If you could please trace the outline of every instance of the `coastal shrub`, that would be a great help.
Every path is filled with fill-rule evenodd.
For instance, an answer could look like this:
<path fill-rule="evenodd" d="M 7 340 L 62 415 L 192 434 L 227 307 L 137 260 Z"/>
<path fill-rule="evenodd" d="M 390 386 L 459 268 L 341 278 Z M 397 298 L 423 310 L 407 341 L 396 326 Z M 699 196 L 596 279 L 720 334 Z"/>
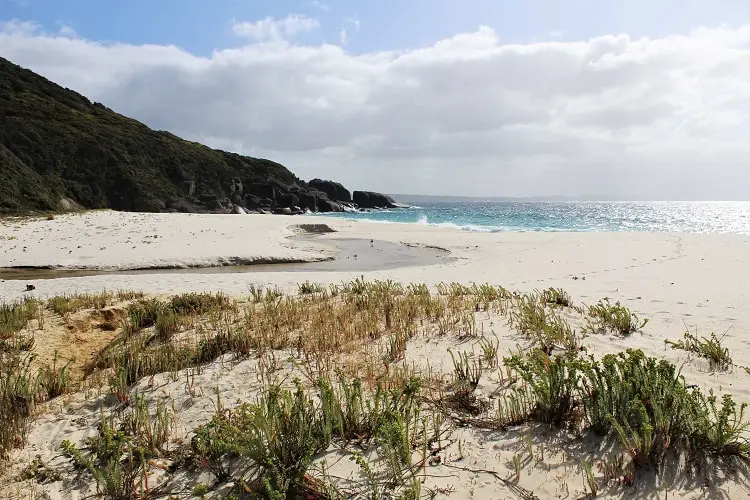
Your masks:
<path fill-rule="evenodd" d="M 577 424 L 581 414 L 583 426 L 602 436 L 614 436 L 621 451 L 628 455 L 632 467 L 661 466 L 666 456 L 684 457 L 691 465 L 717 459 L 750 460 L 750 445 L 747 434 L 750 425 L 745 418 L 746 404 L 737 405 L 730 395 L 724 395 L 718 405 L 718 397 L 711 392 L 706 396 L 697 389 L 689 387 L 675 366 L 667 361 L 645 356 L 642 351 L 629 349 L 624 352 L 606 355 L 599 361 L 592 357 L 582 359 L 567 355 L 550 356 L 538 349 L 527 355 L 519 354 L 505 360 L 505 364 L 513 369 L 525 383 L 525 388 L 517 388 L 501 400 L 498 419 L 501 424 L 512 425 L 523 419 L 530 398 L 533 402 L 529 416 L 536 420 L 559 425 L 565 422 Z"/>
<path fill-rule="evenodd" d="M 298 295 L 310 295 L 324 292 L 326 289 L 325 287 L 317 283 L 313 283 L 309 281 L 303 282 L 305 283 L 298 284 Z"/>
<path fill-rule="evenodd" d="M 314 456 L 327 448 L 330 442 L 330 432 L 326 431 L 322 411 L 305 393 L 298 380 L 295 391 L 291 391 L 275 386 L 266 389 L 256 403 L 242 403 L 230 413 L 217 413 L 209 423 L 197 429 L 191 443 L 192 450 L 198 463 L 212 461 L 214 469 L 225 477 L 231 473 L 220 464 L 225 458 L 242 460 L 241 473 L 238 481 L 255 491 L 263 491 L 266 497 L 295 498 L 306 489 L 305 477 Z"/>
<path fill-rule="evenodd" d="M 87 293 L 55 296 L 47 300 L 47 308 L 59 316 L 66 317 L 70 314 L 86 309 L 104 309 L 112 300 L 114 295 L 106 291 L 91 294 Z"/>
<path fill-rule="evenodd" d="M 546 305 L 529 294 L 520 298 L 508 317 L 511 325 L 528 338 L 545 353 L 551 354 L 554 349 L 559 349 L 575 351 L 580 349 L 580 341 L 578 336 L 566 320 L 544 306 Z"/>
<path fill-rule="evenodd" d="M 35 317 L 37 304 L 34 299 L 27 299 L 19 302 L 9 303 L 0 303 L 0 341 L 10 338 L 14 334 L 26 328 L 29 321 Z"/>
<path fill-rule="evenodd" d="M 534 417 L 542 422 L 556 425 L 560 425 L 569 420 L 576 405 L 574 397 L 578 381 L 577 365 L 571 363 L 568 356 L 559 355 L 552 357 L 540 349 L 536 349 L 527 355 L 516 355 L 504 359 L 504 364 L 515 370 L 528 385 L 531 394 L 535 400 L 535 405 L 532 412 Z"/>
<path fill-rule="evenodd" d="M 37 377 L 30 368 L 31 358 L 17 353 L 6 354 L 0 353 L 0 459 L 7 459 L 11 450 L 23 444 L 25 440 L 29 418 L 39 398 L 39 389 Z"/>
<path fill-rule="evenodd" d="M 166 308 L 158 313 L 155 324 L 156 337 L 160 342 L 165 343 L 169 341 L 180 329 L 180 318 L 174 310 L 170 308 Z"/>
<path fill-rule="evenodd" d="M 162 456 L 172 423 L 172 415 L 163 404 L 158 408 L 155 417 L 151 419 L 148 406 L 141 398 L 135 398 L 136 405 L 119 419 L 112 415 L 106 415 L 102 408 L 96 435 L 85 440 L 82 450 L 70 440 L 64 440 L 60 446 L 62 455 L 70 459 L 75 469 L 88 472 L 96 482 L 98 494 L 108 499 L 127 500 L 143 497 L 141 493 L 157 494 L 156 489 L 149 489 L 148 482 L 150 460 Z"/>
<path fill-rule="evenodd" d="M 225 310 L 231 308 L 232 302 L 229 297 L 222 293 L 211 294 L 209 293 L 186 293 L 171 297 L 168 307 L 176 313 L 180 315 L 199 315 L 214 311 Z"/>
<path fill-rule="evenodd" d="M 293 389 L 284 389 L 276 385 L 266 388 L 254 403 L 242 403 L 231 411 L 224 410 L 219 399 L 216 413 L 208 423 L 197 428 L 190 444 L 193 464 L 211 473 L 220 481 L 232 480 L 244 489 L 261 493 L 266 498 L 320 498 L 329 489 L 323 480 L 311 477 L 310 466 L 314 458 L 336 441 L 343 445 L 342 451 L 358 464 L 366 478 L 366 492 L 359 487 L 341 497 L 367 496 L 400 487 L 402 495 L 414 492 L 414 468 L 411 457 L 418 435 L 427 434 L 427 427 L 422 427 L 423 433 L 417 432 L 420 384 L 417 378 L 408 380 L 402 385 L 386 391 L 381 385 L 372 395 L 365 392 L 360 380 L 349 381 L 340 373 L 336 384 L 324 377 L 317 380 L 318 403 L 307 395 L 298 379 Z M 363 447 L 374 444 L 387 473 L 385 477 L 376 473 L 360 453 L 347 453 L 345 445 L 352 441 Z"/>
<path fill-rule="evenodd" d="M 58 367 L 58 354 L 55 352 L 52 366 L 47 365 L 42 368 L 39 373 L 39 384 L 47 399 L 52 399 L 66 393 L 71 385 L 71 379 L 69 369 L 71 361 L 67 361 L 64 365 Z"/>
<path fill-rule="evenodd" d="M 732 366 L 732 359 L 728 349 L 722 345 L 723 338 L 718 338 L 714 332 L 709 338 L 703 337 L 699 337 L 687 331 L 685 332 L 682 340 L 676 341 L 665 340 L 665 343 L 675 349 L 679 349 L 694 353 L 708 360 L 710 364 L 710 369 L 725 370 Z"/>
<path fill-rule="evenodd" d="M 128 311 L 129 322 L 126 326 L 126 331 L 130 334 L 138 333 L 141 329 L 154 326 L 160 313 L 164 310 L 165 304 L 155 298 L 150 299 L 141 299 L 129 305 L 127 309 Z"/>
<path fill-rule="evenodd" d="M 541 302 L 545 304 L 566 307 L 570 307 L 572 304 L 572 300 L 568 293 L 561 288 L 549 288 L 544 290 L 539 294 Z"/>
<path fill-rule="evenodd" d="M 707 396 L 700 393 L 695 393 L 699 411 L 695 411 L 694 422 L 695 433 L 691 438 L 693 449 L 712 456 L 722 458 L 733 457 L 745 460 L 750 460 L 750 441 L 748 441 L 748 430 L 750 430 L 750 422 L 745 421 L 745 412 L 748 403 L 737 404 L 728 393 L 722 396 L 721 405 L 717 407 L 718 398 L 711 390 Z"/>
<path fill-rule="evenodd" d="M 603 299 L 596 304 L 588 307 L 589 324 L 589 328 L 595 332 L 607 329 L 624 336 L 640 330 L 648 323 L 648 319 L 640 320 L 637 315 L 618 302 L 612 305 L 608 299 Z"/>

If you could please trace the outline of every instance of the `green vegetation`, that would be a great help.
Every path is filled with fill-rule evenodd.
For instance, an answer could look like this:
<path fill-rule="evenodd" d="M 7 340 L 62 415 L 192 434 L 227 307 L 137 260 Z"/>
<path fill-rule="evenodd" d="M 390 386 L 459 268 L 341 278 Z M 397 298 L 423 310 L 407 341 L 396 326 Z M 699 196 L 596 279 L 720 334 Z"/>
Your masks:
<path fill-rule="evenodd" d="M 64 440 L 60 446 L 63 455 L 70 458 L 76 469 L 88 472 L 97 484 L 97 492 L 105 498 L 116 500 L 130 500 L 136 498 L 150 498 L 158 493 L 158 489 L 148 487 L 149 460 L 164 456 L 173 423 L 173 414 L 162 404 L 157 406 L 155 414 L 151 415 L 149 407 L 142 398 L 136 398 L 131 408 L 120 417 L 116 419 L 114 415 L 106 416 L 102 410 L 97 435 L 86 440 L 84 448 L 80 449 L 72 441 Z"/>
<path fill-rule="evenodd" d="M 307 475 L 313 459 L 337 441 L 343 446 L 357 439 L 359 448 L 371 442 L 388 463 L 387 480 L 377 478 L 359 453 L 353 451 L 350 455 L 370 476 L 365 497 L 381 499 L 381 490 L 398 488 L 413 491 L 414 473 L 411 455 L 415 444 L 418 409 L 419 381 L 409 380 L 400 388 L 387 391 L 380 387 L 373 395 L 366 394 L 359 379 L 349 383 L 341 377 L 336 389 L 329 379 L 318 380 L 318 403 L 309 397 L 299 380 L 294 381 L 294 391 L 271 385 L 254 403 L 243 403 L 226 413 L 219 400 L 216 413 L 210 422 L 198 428 L 191 442 L 192 462 L 199 468 L 210 471 L 217 480 L 234 480 L 240 490 L 262 492 L 263 498 L 317 498 L 320 493 L 315 487 L 317 483 Z"/>
<path fill-rule="evenodd" d="M 695 353 L 709 361 L 711 369 L 720 370 L 726 370 L 732 366 L 732 359 L 728 349 L 722 345 L 722 338 L 718 338 L 715 333 L 711 333 L 710 338 L 702 337 L 692 334 L 689 331 L 684 333 L 683 339 L 675 342 L 665 339 L 665 343 L 675 349 L 679 349 Z"/>
<path fill-rule="evenodd" d="M 590 496 L 613 487 L 638 486 L 653 473 L 660 479 L 666 470 L 699 474 L 720 465 L 724 471 L 745 470 L 750 462 L 746 406 L 727 394 L 701 390 L 687 382 L 675 364 L 632 349 L 602 356 L 589 355 L 569 321 L 626 335 L 645 324 L 624 306 L 604 300 L 589 308 L 565 307 L 570 298 L 561 290 L 524 294 L 489 285 L 439 284 L 436 293 L 425 285 L 358 279 L 326 287 L 308 282 L 298 285 L 297 294 L 285 295 L 278 289 L 253 286 L 245 301 L 233 300 L 221 294 L 183 294 L 161 299 L 128 293 L 58 297 L 45 302 L 27 300 L 0 307 L 0 324 L 6 341 L 0 355 L 0 455 L 6 456 L 24 441 L 31 415 L 46 401 L 82 384 L 91 389 L 98 380 L 106 401 L 95 436 L 80 443 L 64 442 L 61 448 L 71 465 L 106 498 L 143 498 L 169 494 L 264 498 L 425 498 L 441 493 L 428 488 L 429 477 L 447 477 L 451 468 L 491 475 L 521 498 L 536 498 L 520 486 L 525 466 L 543 463 L 548 441 L 532 442 L 532 436 L 584 444 L 556 463 L 569 482 L 571 470 Z M 86 365 L 84 380 L 75 379 L 69 363 L 55 358 L 33 366 L 35 328 L 42 312 L 62 318 L 103 317 L 113 303 L 122 322 Z M 171 436 L 175 409 L 157 401 L 148 404 L 143 393 L 159 399 L 184 381 L 187 408 L 213 388 L 214 375 L 199 377 L 209 362 L 217 361 L 211 368 L 251 367 L 243 395 L 226 402 L 222 388 L 213 413 L 178 438 Z M 506 441 L 514 450 L 492 443 L 498 453 L 507 453 L 507 472 L 471 470 L 465 437 L 481 431 L 485 439 Z M 718 354 L 717 359 L 732 363 L 720 339 L 686 336 L 678 348 Z M 331 457 L 357 464 L 347 479 L 327 464 Z M 26 468 L 33 478 L 52 477 L 42 461 Z M 414 359 L 422 344 L 431 350 L 430 359 Z M 494 326 L 508 323 L 514 331 L 499 335 Z M 170 480 L 177 478 L 183 491 L 170 491 Z M 708 473 L 700 481 L 724 481 Z"/>
<path fill-rule="evenodd" d="M 625 336 L 642 329 L 648 323 L 647 319 L 640 321 L 637 315 L 618 302 L 612 305 L 608 299 L 603 299 L 596 304 L 588 308 L 589 321 L 589 329 L 594 332 L 599 332 L 603 330 L 610 330 L 620 335 Z"/>

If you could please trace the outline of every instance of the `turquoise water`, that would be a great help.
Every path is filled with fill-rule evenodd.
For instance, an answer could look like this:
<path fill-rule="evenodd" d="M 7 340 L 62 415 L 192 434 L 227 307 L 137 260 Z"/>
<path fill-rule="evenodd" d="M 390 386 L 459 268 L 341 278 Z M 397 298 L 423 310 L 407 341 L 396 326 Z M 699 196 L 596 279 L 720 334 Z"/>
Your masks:
<path fill-rule="evenodd" d="M 491 232 L 508 231 L 609 231 L 710 232 L 750 234 L 750 202 L 438 202 L 431 202 L 409 208 L 355 213 L 330 214 L 336 217 L 371 220 L 386 223 L 405 223 L 426 224 L 457 228 L 469 231 Z"/>

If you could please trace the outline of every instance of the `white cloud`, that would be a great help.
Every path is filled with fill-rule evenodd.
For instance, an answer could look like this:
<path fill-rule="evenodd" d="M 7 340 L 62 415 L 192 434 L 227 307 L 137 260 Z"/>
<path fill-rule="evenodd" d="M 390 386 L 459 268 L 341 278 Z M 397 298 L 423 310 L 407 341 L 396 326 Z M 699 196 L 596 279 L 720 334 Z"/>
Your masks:
<path fill-rule="evenodd" d="M 75 29 L 71 26 L 63 23 L 58 23 L 59 27 L 58 33 L 63 36 L 72 37 L 76 37 L 77 33 Z"/>
<path fill-rule="evenodd" d="M 340 46 L 251 43 L 239 48 L 217 50 L 209 57 L 198 57 L 173 46 L 106 44 L 40 32 L 35 25 L 15 22 L 2 27 L 0 54 L 149 125 L 213 145 L 278 160 L 304 178 L 331 177 L 353 187 L 395 192 L 485 195 L 594 194 L 670 198 L 747 198 L 750 179 L 750 28 L 701 28 L 686 34 L 653 39 L 632 39 L 624 34 L 574 42 L 548 42 L 506 46 L 490 27 L 460 34 L 424 48 L 397 52 L 348 53 Z M 274 24 L 261 22 L 243 33 L 255 40 L 283 39 L 313 28 L 309 23 Z"/>
<path fill-rule="evenodd" d="M 313 0 L 311 3 L 312 6 L 324 12 L 326 12 L 330 10 L 330 6 L 317 0 Z"/>
<path fill-rule="evenodd" d="M 345 20 L 339 33 L 339 37 L 341 45 L 347 45 L 351 40 L 351 36 L 348 27 L 350 25 L 355 33 L 359 32 L 360 28 L 360 21 L 357 16 L 349 18 Z"/>
<path fill-rule="evenodd" d="M 232 31 L 239 36 L 250 38 L 257 41 L 277 41 L 290 39 L 301 33 L 313 31 L 321 26 L 319 22 L 315 19 L 302 15 L 290 15 L 285 18 L 280 20 L 270 17 L 254 22 L 232 22 Z"/>

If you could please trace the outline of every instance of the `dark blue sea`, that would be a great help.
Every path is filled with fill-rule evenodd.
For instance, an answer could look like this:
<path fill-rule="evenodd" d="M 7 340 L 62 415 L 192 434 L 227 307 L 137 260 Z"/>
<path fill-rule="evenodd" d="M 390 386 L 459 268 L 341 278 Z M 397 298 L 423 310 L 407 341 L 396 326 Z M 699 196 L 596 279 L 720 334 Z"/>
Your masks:
<path fill-rule="evenodd" d="M 468 231 L 490 232 L 513 231 L 621 231 L 727 233 L 750 234 L 750 202 L 600 202 L 480 201 L 414 203 L 410 208 L 363 212 L 350 212 L 331 215 L 337 217 L 371 220 L 386 223 L 405 223 L 424 224 L 456 228 Z"/>

